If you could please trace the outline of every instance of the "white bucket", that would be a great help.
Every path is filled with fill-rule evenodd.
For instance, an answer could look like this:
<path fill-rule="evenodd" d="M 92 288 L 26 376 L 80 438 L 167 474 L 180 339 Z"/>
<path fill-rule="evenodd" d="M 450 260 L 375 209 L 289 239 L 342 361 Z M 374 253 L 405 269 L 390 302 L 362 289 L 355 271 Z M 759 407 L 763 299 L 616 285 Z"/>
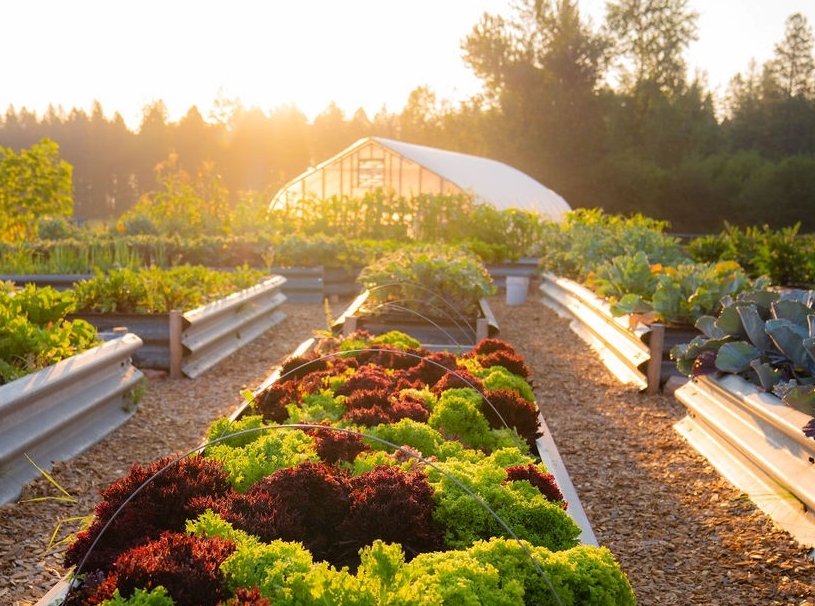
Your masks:
<path fill-rule="evenodd" d="M 524 303 L 528 294 L 529 282 L 529 277 L 525 276 L 508 276 L 506 279 L 506 303 L 509 305 L 520 305 Z"/>

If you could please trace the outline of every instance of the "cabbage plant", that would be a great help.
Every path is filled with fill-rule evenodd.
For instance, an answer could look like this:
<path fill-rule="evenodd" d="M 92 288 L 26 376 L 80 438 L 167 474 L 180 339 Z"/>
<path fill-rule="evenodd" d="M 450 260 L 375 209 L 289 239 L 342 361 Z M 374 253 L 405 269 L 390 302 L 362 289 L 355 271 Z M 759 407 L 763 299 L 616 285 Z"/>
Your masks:
<path fill-rule="evenodd" d="M 689 343 L 677 345 L 671 351 L 671 357 L 675 360 L 680 371 L 689 376 L 697 376 L 719 372 L 736 374 L 777 396 L 786 404 L 815 417 L 815 291 L 762 289 L 743 293 L 735 297 L 726 297 L 721 312 L 717 317 L 706 315 L 699 318 L 695 325 L 702 333 Z M 815 438 L 815 418 L 804 427 L 805 435 Z"/>

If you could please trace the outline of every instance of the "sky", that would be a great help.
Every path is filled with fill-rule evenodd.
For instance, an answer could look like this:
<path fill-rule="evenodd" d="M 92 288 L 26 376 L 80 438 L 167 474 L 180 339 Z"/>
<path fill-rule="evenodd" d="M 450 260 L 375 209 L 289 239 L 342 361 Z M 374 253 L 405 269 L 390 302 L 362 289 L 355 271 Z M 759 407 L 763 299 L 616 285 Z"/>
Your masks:
<path fill-rule="evenodd" d="M 49 107 L 90 111 L 97 100 L 108 118 L 118 111 L 130 128 L 138 129 L 144 107 L 160 100 L 166 104 L 171 122 L 180 119 L 195 104 L 206 120 L 216 99 L 239 99 L 243 105 L 269 111 L 292 104 L 312 119 L 334 102 L 350 117 L 362 107 L 371 119 L 382 108 L 393 114 L 401 111 L 413 89 L 427 85 L 439 98 L 457 102 L 477 93 L 482 86 L 463 61 L 461 44 L 484 12 L 511 16 L 513 0 L 3 0 L 0 16 L 4 56 L 0 77 L 0 116 L 10 107 L 43 115 Z M 783 39 L 786 17 L 800 11 L 815 28 L 815 0 L 689 0 L 690 7 L 699 13 L 699 38 L 686 52 L 691 78 L 696 71 L 707 74 L 708 89 L 722 94 L 733 75 L 747 72 L 752 58 L 760 65 L 772 58 L 774 46 Z M 602 22 L 607 0 L 578 0 L 579 9 L 598 27 Z"/>

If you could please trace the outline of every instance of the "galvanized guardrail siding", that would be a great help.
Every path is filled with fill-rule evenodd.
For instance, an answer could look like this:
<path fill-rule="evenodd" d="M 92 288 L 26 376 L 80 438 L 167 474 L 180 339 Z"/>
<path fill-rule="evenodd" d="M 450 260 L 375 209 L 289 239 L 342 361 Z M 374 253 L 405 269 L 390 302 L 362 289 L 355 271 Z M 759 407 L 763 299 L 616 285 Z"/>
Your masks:
<path fill-rule="evenodd" d="M 572 320 L 571 329 L 593 348 L 609 370 L 624 384 L 632 384 L 642 389 L 648 388 L 648 374 L 639 370 L 651 360 L 651 352 L 642 339 L 643 329 L 631 330 L 623 319 L 610 317 L 607 303 L 592 292 L 573 281 L 546 273 L 542 279 L 540 290 L 543 296 L 543 302 L 564 318 Z M 660 351 L 657 358 L 661 367 L 662 352 Z"/>
<path fill-rule="evenodd" d="M 281 276 L 275 276 L 254 287 L 243 290 L 228 297 L 183 314 L 184 327 L 180 340 L 184 350 L 181 361 L 181 370 L 188 377 L 195 378 L 248 342 L 260 336 L 267 330 L 284 319 L 285 315 L 279 308 L 287 298 L 280 290 L 286 279 Z"/>
<path fill-rule="evenodd" d="M 325 297 L 324 280 L 324 269 L 321 265 L 314 267 L 272 267 L 271 272 L 286 278 L 286 282 L 282 289 L 288 300 L 297 303 L 321 303 Z"/>
<path fill-rule="evenodd" d="M 585 545 L 600 546 L 589 521 L 570 476 L 560 455 L 555 442 L 541 411 L 539 410 L 539 421 L 542 431 L 542 435 L 536 442 L 538 453 L 549 473 L 553 475 L 564 499 L 568 504 L 568 510 L 569 514 L 581 530 L 579 541 Z"/>
<path fill-rule="evenodd" d="M 109 331 L 115 328 L 124 328 L 142 338 L 143 346 L 133 356 L 134 364 L 140 368 L 168 370 L 174 379 L 183 374 L 191 378 L 198 376 L 215 364 L 284 319 L 286 315 L 278 308 L 288 299 L 281 290 L 287 279 L 282 276 L 273 276 L 256 286 L 248 288 L 192 311 L 154 314 L 106 314 L 88 313 L 72 314 L 70 318 L 82 318 L 94 325 L 100 331 Z"/>
<path fill-rule="evenodd" d="M 170 314 L 166 313 L 139 314 L 135 313 L 113 313 L 109 314 L 92 312 L 69 314 L 69 319 L 78 318 L 84 319 L 94 326 L 99 333 L 123 329 L 140 337 L 143 345 L 132 355 L 134 365 L 140 368 L 159 369 L 170 369 Z"/>
<path fill-rule="evenodd" d="M 757 387 L 735 375 L 725 375 L 720 378 L 700 377 L 678 389 L 674 395 L 687 407 L 688 415 L 676 424 L 676 429 L 729 481 L 750 496 L 751 500 L 771 518 L 804 545 L 815 546 L 815 440 L 804 436 L 802 429 L 810 417 L 786 405 L 777 397 L 759 391 Z"/>
<path fill-rule="evenodd" d="M 676 430 L 726 478 L 749 496 L 760 509 L 804 545 L 815 546 L 815 440 L 805 437 L 802 430 L 810 417 L 786 405 L 777 397 L 760 391 L 754 385 L 735 375 L 727 375 L 720 378 L 700 377 L 679 387 L 674 394 L 687 408 L 687 416 L 675 425 Z M 569 280 L 546 275 L 541 286 L 544 302 L 562 316 L 572 320 L 572 329 L 594 348 L 606 366 L 623 382 L 642 386 L 646 377 L 638 370 L 646 365 L 649 370 L 659 364 L 655 352 L 641 341 L 654 335 L 640 329 L 641 336 L 629 330 L 623 321 L 611 317 L 604 302 L 590 291 Z M 669 347 L 675 343 L 667 338 L 663 344 Z"/>
<path fill-rule="evenodd" d="M 15 501 L 24 485 L 38 476 L 39 472 L 26 457 L 27 454 L 42 469 L 49 469 L 53 461 L 67 460 L 87 449 L 123 423 L 135 412 L 135 406 L 129 399 L 130 391 L 144 375 L 130 363 L 131 354 L 142 345 L 141 339 L 132 333 L 118 338 L 0 387 L 0 504 Z"/>

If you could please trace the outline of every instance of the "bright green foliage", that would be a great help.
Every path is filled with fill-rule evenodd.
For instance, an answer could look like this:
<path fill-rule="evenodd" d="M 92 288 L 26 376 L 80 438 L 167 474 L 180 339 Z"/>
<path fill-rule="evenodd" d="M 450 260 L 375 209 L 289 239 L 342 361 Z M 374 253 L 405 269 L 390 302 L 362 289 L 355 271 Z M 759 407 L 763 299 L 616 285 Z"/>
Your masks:
<path fill-rule="evenodd" d="M 480 299 L 491 294 L 495 291 L 490 274 L 479 258 L 466 249 L 442 244 L 405 247 L 366 266 L 358 277 L 358 283 L 371 292 L 365 304 L 374 307 L 392 304 L 411 309 L 425 316 L 445 318 L 461 321 L 461 316 L 470 319 L 478 316 Z"/>
<path fill-rule="evenodd" d="M 346 411 L 343 396 L 335 397 L 328 389 L 318 393 L 307 394 L 302 397 L 299 405 L 294 403 L 287 405 L 289 416 L 286 422 L 291 423 L 303 422 L 320 423 L 324 421 L 337 422 Z"/>
<path fill-rule="evenodd" d="M 144 195 L 135 206 L 123 215 L 117 224 L 117 230 L 123 233 L 152 233 L 156 231 L 175 236 L 193 236 L 203 234 L 224 234 L 230 232 L 230 210 L 229 193 L 211 162 L 202 163 L 194 177 L 179 167 L 177 154 L 171 154 L 167 160 L 159 165 L 156 172 L 159 189 Z"/>
<path fill-rule="evenodd" d="M 734 261 L 723 261 L 715 263 L 689 263 L 671 267 L 658 264 L 650 265 L 644 254 L 638 253 L 633 257 L 617 257 L 608 264 L 600 267 L 588 284 L 611 302 L 610 311 L 615 316 L 630 315 L 646 324 L 661 322 L 671 325 L 692 325 L 700 316 L 717 312 L 723 297 L 766 286 L 766 279 L 750 280 L 742 268 Z"/>
<path fill-rule="evenodd" d="M 262 415 L 246 415 L 238 419 L 233 421 L 225 417 L 218 419 L 208 427 L 206 437 L 209 442 L 217 441 L 231 448 L 240 448 L 260 438 L 263 434 L 263 430 L 253 431 L 264 426 Z M 231 434 L 238 434 L 233 437 L 225 437 Z"/>
<path fill-rule="evenodd" d="M 73 310 L 74 302 L 70 293 L 62 293 L 50 287 L 38 288 L 28 285 L 14 293 L 8 286 L 0 291 L 0 383 L 8 382 L 82 352 L 98 344 L 96 329 L 86 321 L 78 319 L 71 321 L 64 318 Z"/>
<path fill-rule="evenodd" d="M 257 586 L 261 594 L 275 604 L 294 605 L 379 606 L 496 605 L 633 606 L 636 602 L 630 585 L 607 548 L 580 545 L 554 552 L 526 541 L 497 538 L 476 542 L 467 549 L 420 554 L 407 564 L 401 546 L 377 540 L 360 551 L 361 563 L 354 575 L 346 569 L 337 570 L 324 563 L 314 563 L 310 553 L 299 544 L 276 540 L 267 544 L 233 527 L 210 511 L 187 523 L 187 532 L 209 537 L 217 536 L 233 541 L 238 548 L 221 566 L 231 588 Z M 557 591 L 559 603 L 551 591 Z"/>
<path fill-rule="evenodd" d="M 428 425 L 437 430 L 447 439 L 458 439 L 470 448 L 489 448 L 493 445 L 495 440 L 490 430 L 489 425 L 480 408 L 480 395 L 477 401 L 467 395 L 471 393 L 478 394 L 473 390 L 468 388 L 448 390 L 442 393 L 428 420 Z"/>
<path fill-rule="evenodd" d="M 239 492 L 244 492 L 255 482 L 279 469 L 294 466 L 305 461 L 319 461 L 312 438 L 300 430 L 288 429 L 270 429 L 251 442 L 239 448 L 233 448 L 225 444 L 216 444 L 207 447 L 204 452 L 205 456 L 221 461 L 230 481 Z"/>
<path fill-rule="evenodd" d="M 252 540 L 238 542 L 236 551 L 222 564 L 221 569 L 233 587 L 252 587 L 256 585 L 263 596 L 268 598 L 275 604 L 287 605 L 304 604 L 310 602 L 301 602 L 297 598 L 308 594 L 308 577 L 312 571 L 314 565 L 311 554 L 299 544 L 277 540 L 268 543 Z"/>
<path fill-rule="evenodd" d="M 524 378 L 509 371 L 504 367 L 496 365 L 483 370 L 475 374 L 482 380 L 487 390 L 506 389 L 516 391 L 521 397 L 530 402 L 535 402 L 534 394 L 531 385 Z"/>
<path fill-rule="evenodd" d="M 424 457 L 438 456 L 440 447 L 445 439 L 438 430 L 424 423 L 405 418 L 393 424 L 383 424 L 369 430 L 368 433 L 391 443 L 399 445 L 409 445 L 411 449 L 419 452 Z M 390 451 L 392 448 L 374 440 L 369 440 L 370 445 L 374 449 Z"/>
<path fill-rule="evenodd" d="M 688 244 L 688 250 L 696 261 L 735 260 L 751 278 L 765 276 L 773 285 L 805 288 L 815 286 L 815 234 L 799 234 L 800 222 L 794 226 L 775 230 L 768 226 L 740 228 L 727 223 L 723 232 L 714 236 L 706 236 L 694 239 Z"/>
<path fill-rule="evenodd" d="M 269 543 L 262 542 L 253 536 L 236 529 L 209 510 L 187 525 L 187 532 L 209 537 L 217 536 L 234 541 L 238 549 L 220 566 L 231 588 L 257 586 L 261 594 L 276 605 L 296 605 L 377 606 L 372 589 L 368 587 L 362 577 L 353 576 L 345 570 L 338 571 L 325 563 L 315 563 L 310 553 L 298 543 L 275 540 Z"/>
<path fill-rule="evenodd" d="M 184 265 L 165 270 L 154 266 L 137 269 L 115 269 L 105 273 L 98 271 L 94 278 L 78 282 L 74 288 L 78 311 L 84 312 L 119 313 L 166 313 L 172 310 L 190 311 L 210 302 L 258 284 L 266 275 L 263 271 L 240 268 L 236 272 L 214 270 L 201 266 Z"/>
<path fill-rule="evenodd" d="M 542 606 L 560 604 L 564 606 L 623 606 L 636 604 L 636 599 L 629 583 L 607 548 L 581 545 L 562 551 L 554 552 L 522 542 L 527 551 L 516 541 L 496 539 L 477 543 L 466 552 L 478 562 L 496 567 L 504 578 L 518 579 L 526 589 L 525 604 L 533 604 Z M 532 565 L 530 554 L 548 580 Z M 549 583 L 557 592 L 560 603 L 554 599 Z"/>
<path fill-rule="evenodd" d="M 632 256 L 642 251 L 652 263 L 674 266 L 687 261 L 678 238 L 666 235 L 667 223 L 636 214 L 629 217 L 618 215 L 608 215 L 599 209 L 576 209 L 568 213 L 563 223 L 551 223 L 545 241 L 545 247 L 540 256 L 540 267 L 545 271 L 583 282 L 588 275 L 610 259 L 624 255 Z"/>
<path fill-rule="evenodd" d="M 501 606 L 524 606 L 524 588 L 520 580 L 506 577 L 502 578 L 499 569 L 469 556 L 469 552 L 437 552 L 422 555 L 413 560 L 402 575 L 409 576 L 410 581 L 403 581 L 403 586 L 411 586 L 412 590 L 433 599 L 433 602 L 420 602 L 427 603 L 472 606 L 490 605 Z M 413 603 L 412 599 L 404 599 L 397 594 L 388 604 L 407 606 Z"/>
<path fill-rule="evenodd" d="M 70 217 L 73 210 L 72 185 L 72 167 L 59 157 L 59 146 L 51 140 L 45 139 L 27 149 L 22 150 L 17 155 L 13 150 L 0 147 L 0 241 L 13 242 L 22 240 L 37 235 L 31 231 L 39 219 L 46 216 L 63 217 Z"/>
<path fill-rule="evenodd" d="M 390 345 L 399 349 L 408 350 L 415 350 L 421 347 L 420 341 L 400 331 L 390 331 L 383 334 L 374 336 L 371 342 L 374 345 Z"/>
<path fill-rule="evenodd" d="M 505 448 L 479 461 L 449 460 L 437 463 L 438 468 L 427 469 L 429 480 L 434 489 L 438 505 L 434 515 L 438 522 L 446 529 L 445 541 L 449 548 L 457 549 L 468 547 L 478 540 L 495 536 L 506 537 L 519 536 L 554 550 L 567 549 L 577 544 L 580 530 L 561 504 L 548 501 L 537 489 L 527 482 L 506 482 L 506 466 L 528 464 L 532 459 L 524 456 L 517 450 Z M 502 520 L 509 529 L 499 522 L 496 516 Z M 483 503 L 473 497 L 473 492 Z"/>
<path fill-rule="evenodd" d="M 417 590 L 417 596 L 425 594 L 433 597 L 436 604 L 493 604 L 549 606 L 632 606 L 637 602 L 629 583 L 606 548 L 587 546 L 577 546 L 564 551 L 552 552 L 545 548 L 532 546 L 528 542 L 497 538 L 478 542 L 466 550 L 421 554 L 401 569 L 397 577 L 400 587 L 409 586 Z M 390 604 L 432 603 L 397 599 L 383 603 Z"/>
<path fill-rule="evenodd" d="M 372 587 L 368 586 L 366 580 L 351 574 L 345 569 L 339 571 L 324 563 L 319 563 L 312 571 L 308 578 L 308 587 L 309 591 L 307 599 L 302 599 L 297 603 L 318 606 L 377 606 L 379 603 Z"/>
<path fill-rule="evenodd" d="M 129 598 L 123 598 L 118 589 L 115 590 L 113 598 L 103 601 L 101 606 L 175 606 L 175 601 L 170 597 L 162 586 L 158 586 L 148 591 L 137 588 Z"/>
<path fill-rule="evenodd" d="M 632 256 L 618 256 L 598 266 L 596 270 L 587 276 L 585 284 L 602 297 L 612 300 L 616 300 L 628 295 L 634 295 L 649 298 L 654 291 L 657 280 L 656 274 L 644 251 L 638 251 Z"/>
<path fill-rule="evenodd" d="M 405 464 L 401 464 L 388 452 L 384 450 L 369 450 L 361 453 L 356 456 L 351 467 L 351 472 L 353 476 L 358 476 L 371 470 L 378 466 L 385 465 L 397 466 L 406 469 L 414 463 L 406 460 Z M 379 444 L 374 440 L 370 440 L 369 444 Z"/>
<path fill-rule="evenodd" d="M 387 544 L 378 540 L 371 545 L 360 550 L 361 562 L 357 572 L 358 577 L 366 582 L 368 588 L 377 598 L 377 604 L 399 604 L 399 595 L 404 593 L 406 587 L 400 587 L 400 580 L 399 576 L 405 565 L 405 555 L 400 545 L 396 544 Z M 434 597 L 411 592 L 418 600 L 407 603 L 416 604 L 438 604 L 438 601 L 428 601 Z"/>

